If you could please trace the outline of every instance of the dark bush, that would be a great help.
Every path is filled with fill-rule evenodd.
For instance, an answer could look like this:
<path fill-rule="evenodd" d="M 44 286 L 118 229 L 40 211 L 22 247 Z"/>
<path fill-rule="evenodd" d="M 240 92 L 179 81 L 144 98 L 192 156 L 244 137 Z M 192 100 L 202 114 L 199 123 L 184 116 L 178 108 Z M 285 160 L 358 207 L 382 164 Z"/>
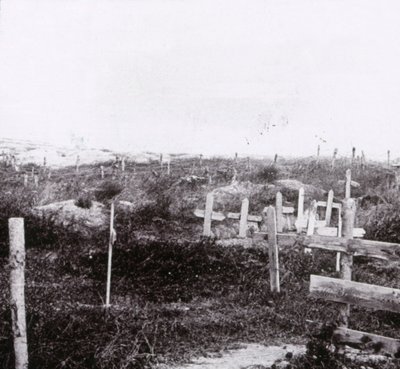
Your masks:
<path fill-rule="evenodd" d="M 113 199 L 116 196 L 122 192 L 123 188 L 123 187 L 120 183 L 113 181 L 105 181 L 107 182 L 102 183 L 99 188 L 95 191 L 95 196 L 96 200 L 101 201 L 105 201 Z"/>
<path fill-rule="evenodd" d="M 279 171 L 277 167 L 274 165 L 267 165 L 269 166 L 264 166 L 260 168 L 260 167 L 251 172 L 249 176 L 249 180 L 254 183 L 270 183 L 274 181 L 278 178 Z"/>
<path fill-rule="evenodd" d="M 90 209 L 92 206 L 93 202 L 91 196 L 88 194 L 83 194 L 75 201 L 75 205 L 81 208 L 88 209 Z"/>

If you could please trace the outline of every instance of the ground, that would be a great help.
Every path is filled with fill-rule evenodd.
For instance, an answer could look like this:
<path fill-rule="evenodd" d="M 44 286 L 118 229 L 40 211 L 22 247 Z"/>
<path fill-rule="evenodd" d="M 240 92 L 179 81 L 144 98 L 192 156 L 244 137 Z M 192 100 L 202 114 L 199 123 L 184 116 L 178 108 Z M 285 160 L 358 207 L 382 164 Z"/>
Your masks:
<path fill-rule="evenodd" d="M 337 316 L 337 306 L 309 298 L 308 293 L 309 274 L 335 276 L 335 256 L 328 252 L 304 254 L 302 245 L 280 249 L 281 294 L 271 293 L 269 286 L 268 255 L 265 243 L 245 247 L 236 241 L 222 245 L 214 240 L 201 238 L 202 220 L 192 215 L 195 208 L 204 208 L 206 194 L 212 190 L 216 195 L 216 210 L 237 212 L 244 196 L 250 199 L 250 214 L 259 214 L 265 206 L 274 204 L 276 192 L 280 189 L 286 203 L 296 204 L 298 181 L 306 185 L 306 205 L 314 198 L 321 200 L 331 188 L 335 191 L 335 202 L 343 198 L 342 180 L 351 161 L 338 160 L 333 170 L 328 159 L 300 159 L 272 161 L 251 160 L 249 168 L 245 157 L 237 161 L 218 158 L 203 159 L 201 167 L 197 157 L 172 160 L 170 176 L 165 166 L 154 160 L 144 163 L 128 161 L 125 173 L 113 171 L 111 161 L 81 166 L 77 174 L 75 166 L 54 168 L 49 179 L 47 168 L 27 162 L 18 173 L 3 164 L 0 173 L 2 188 L 0 206 L 0 296 L 5 303 L 0 306 L 0 368 L 13 368 L 13 355 L 8 290 L 8 244 L 7 221 L 10 216 L 24 216 L 25 223 L 27 255 L 26 278 L 26 296 L 30 368 L 177 368 L 199 358 L 247 344 L 250 350 L 267 350 L 272 346 L 307 345 L 307 354 L 290 364 L 300 369 L 308 367 L 325 368 L 360 367 L 331 353 L 323 338 L 315 339 L 307 321 L 334 323 Z M 353 179 L 361 184 L 352 194 L 359 199 L 357 225 L 366 228 L 368 238 L 396 242 L 400 241 L 400 208 L 396 189 L 388 187 L 393 173 L 378 163 L 369 163 L 366 168 L 353 167 Z M 350 324 L 353 328 L 395 337 L 400 325 L 398 314 L 353 308 Z M 400 288 L 398 264 L 356 259 L 354 280 Z M 108 219 L 111 201 L 115 203 L 115 226 L 117 238 L 113 254 L 112 307 L 104 310 L 108 238 Z M 31 173 L 32 167 L 40 175 L 39 186 L 35 187 L 32 178 L 24 188 L 21 172 Z M 237 222 L 226 222 L 218 234 L 235 234 Z M 38 216 L 36 209 L 59 209 L 54 216 Z M 272 363 L 263 360 L 254 364 L 269 367 Z M 99 165 L 105 166 L 105 179 L 101 178 Z M 237 171 L 236 181 L 232 185 L 233 167 Z M 82 228 L 82 223 L 90 221 L 91 226 Z M 239 363 L 230 350 L 235 365 Z"/>

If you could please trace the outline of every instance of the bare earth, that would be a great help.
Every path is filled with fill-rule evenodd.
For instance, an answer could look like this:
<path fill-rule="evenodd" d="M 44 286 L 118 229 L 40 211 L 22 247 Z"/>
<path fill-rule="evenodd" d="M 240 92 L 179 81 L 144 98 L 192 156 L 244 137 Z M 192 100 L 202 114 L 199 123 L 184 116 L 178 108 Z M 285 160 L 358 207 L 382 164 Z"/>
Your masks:
<path fill-rule="evenodd" d="M 192 363 L 182 366 L 173 368 L 169 367 L 171 369 L 234 369 L 255 368 L 258 366 L 268 368 L 278 360 L 281 359 L 285 359 L 286 353 L 291 353 L 294 355 L 305 353 L 305 346 L 301 345 L 268 346 L 257 344 L 245 344 L 242 348 L 235 350 L 229 350 L 217 355 L 213 357 L 205 357 L 194 359 Z M 159 369 L 167 369 L 167 366 L 160 366 Z"/>

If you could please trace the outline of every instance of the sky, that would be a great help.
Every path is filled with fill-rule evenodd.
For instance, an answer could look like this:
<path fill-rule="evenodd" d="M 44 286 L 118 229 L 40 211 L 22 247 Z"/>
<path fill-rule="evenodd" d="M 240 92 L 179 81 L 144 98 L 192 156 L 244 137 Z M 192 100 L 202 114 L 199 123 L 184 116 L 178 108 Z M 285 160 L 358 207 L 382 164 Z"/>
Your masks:
<path fill-rule="evenodd" d="M 39 140 L 56 144 L 69 144 L 73 135 L 84 138 L 89 146 L 133 151 L 182 152 L 210 154 L 279 155 L 315 155 L 319 144 L 323 155 L 331 155 L 335 147 L 343 155 L 350 155 L 353 146 L 368 157 L 383 160 L 390 149 L 393 157 L 400 156 L 400 1 L 394 0 L 102 0 L 0 0 L 0 137 Z"/>

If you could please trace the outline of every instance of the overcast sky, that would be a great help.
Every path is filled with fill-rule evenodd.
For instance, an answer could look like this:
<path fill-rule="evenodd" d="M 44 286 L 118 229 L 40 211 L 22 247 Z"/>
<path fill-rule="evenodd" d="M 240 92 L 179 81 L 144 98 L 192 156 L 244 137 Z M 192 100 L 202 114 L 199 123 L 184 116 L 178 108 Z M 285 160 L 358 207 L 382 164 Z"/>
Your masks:
<path fill-rule="evenodd" d="M 89 145 L 136 151 L 145 150 L 170 152 L 267 154 L 313 155 L 319 143 L 323 153 L 330 155 L 336 146 L 341 154 L 350 153 L 353 145 L 370 157 L 384 158 L 389 148 L 395 157 L 400 154 L 400 2 L 395 0 L 68 0 L 1 0 L 0 17 L 0 137 L 42 140 L 59 144 L 68 144 L 72 134 L 85 137 Z"/>

